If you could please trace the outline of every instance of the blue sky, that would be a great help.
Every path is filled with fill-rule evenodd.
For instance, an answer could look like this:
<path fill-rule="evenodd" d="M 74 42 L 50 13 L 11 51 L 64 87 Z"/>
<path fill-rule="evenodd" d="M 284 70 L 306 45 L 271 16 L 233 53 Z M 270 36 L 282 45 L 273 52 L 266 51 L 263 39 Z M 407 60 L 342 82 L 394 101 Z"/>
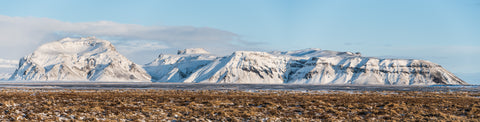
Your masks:
<path fill-rule="evenodd" d="M 17 45 L 30 44 L 32 48 L 53 38 L 51 33 L 45 33 L 28 39 L 23 36 L 34 32 L 55 31 L 57 35 L 67 36 L 73 33 L 83 33 L 87 35 L 97 31 L 94 26 L 99 24 L 106 28 L 117 26 L 123 27 L 111 30 L 115 31 L 127 28 L 127 31 L 114 33 L 100 32 L 114 40 L 118 45 L 141 41 L 143 45 L 153 43 L 159 49 L 143 50 L 132 52 L 126 56 L 144 52 L 153 58 L 136 58 L 140 64 L 153 60 L 157 54 L 177 49 L 198 46 L 213 50 L 218 47 L 217 52 L 224 52 L 229 49 L 238 50 L 291 50 L 307 48 L 317 48 L 340 51 L 360 52 L 365 56 L 424 59 L 440 64 L 470 83 L 480 83 L 480 67 L 477 63 L 480 59 L 480 4 L 479 0 L 413 0 L 391 1 L 369 0 L 304 0 L 300 1 L 284 0 L 241 0 L 237 1 L 229 0 L 154 0 L 150 1 L 92 0 L 77 1 L 61 0 L 27 0 L 25 1 L 1 1 L 0 8 L 0 15 L 13 21 L 4 22 L 4 26 L 26 23 L 24 29 L 0 36 L 12 36 L 0 38 L 0 42 L 5 43 L 20 40 L 26 41 Z M 82 30 L 67 28 L 46 29 L 45 22 L 53 25 L 71 26 L 76 28 L 83 27 L 88 28 Z M 32 50 L 17 54 L 4 54 L 0 53 L 0 57 L 15 59 Z M 121 35 L 131 33 L 141 33 L 142 37 Z M 155 32 L 167 32 L 165 36 L 154 36 Z M 35 27 L 39 31 L 30 31 L 29 27 Z M 181 38 L 177 36 L 192 36 L 192 38 Z M 34 43 L 25 40 L 34 40 L 39 39 Z M 44 22 L 40 24 L 34 24 L 38 21 Z M 141 31 L 129 31 L 137 29 Z"/>

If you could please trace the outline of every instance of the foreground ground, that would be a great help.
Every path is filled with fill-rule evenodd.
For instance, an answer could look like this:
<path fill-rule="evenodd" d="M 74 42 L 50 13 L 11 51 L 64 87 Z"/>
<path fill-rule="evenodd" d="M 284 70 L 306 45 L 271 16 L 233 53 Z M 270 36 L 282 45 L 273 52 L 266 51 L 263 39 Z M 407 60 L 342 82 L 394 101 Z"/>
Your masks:
<path fill-rule="evenodd" d="M 72 120 L 95 121 L 99 120 L 128 121 L 156 120 L 161 121 L 171 120 L 194 121 L 241 121 L 256 120 L 279 121 L 307 121 L 330 120 L 399 120 L 403 121 L 420 120 L 470 120 L 475 121 L 480 120 L 480 93 L 474 92 L 426 92 L 404 91 L 372 92 L 333 92 L 311 91 L 307 92 L 291 91 L 265 91 L 257 90 L 247 92 L 243 91 L 221 90 L 132 90 L 125 89 L 119 90 L 90 90 L 18 89 L 2 89 L 0 93 L 0 120 L 38 120 L 51 121 Z"/>

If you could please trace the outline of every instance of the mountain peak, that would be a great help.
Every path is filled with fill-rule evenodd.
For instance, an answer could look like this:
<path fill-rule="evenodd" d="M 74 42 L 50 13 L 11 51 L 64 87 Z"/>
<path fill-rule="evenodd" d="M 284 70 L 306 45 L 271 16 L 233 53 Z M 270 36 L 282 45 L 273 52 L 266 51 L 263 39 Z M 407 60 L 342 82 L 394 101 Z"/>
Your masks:
<path fill-rule="evenodd" d="M 73 41 L 88 40 L 102 40 L 100 39 L 99 39 L 94 36 L 91 36 L 87 37 L 82 37 L 78 38 L 68 37 L 63 38 L 59 40 L 56 40 L 61 42 L 66 41 Z"/>
<path fill-rule="evenodd" d="M 37 48 L 31 56 L 36 57 L 48 57 L 69 56 L 73 56 L 92 55 L 101 53 L 114 52 L 118 53 L 115 48 L 109 41 L 105 40 L 98 39 L 93 37 L 88 37 L 86 38 L 66 38 L 56 41 L 44 44 Z M 55 63 L 59 63 L 52 60 L 48 60 L 48 62 Z M 45 62 L 43 61 L 39 61 L 41 62 L 36 62 L 38 63 Z M 44 60 L 43 58 L 39 60 Z M 46 65 L 48 64 L 43 64 Z"/>
<path fill-rule="evenodd" d="M 341 52 L 328 50 L 324 50 L 317 48 L 310 48 L 306 49 L 290 51 L 274 51 L 270 52 L 271 54 L 276 55 L 288 55 L 296 57 L 328 57 L 337 56 L 344 57 L 357 56 L 361 56 L 361 55 L 358 51 L 357 53 L 347 52 Z"/>
<path fill-rule="evenodd" d="M 180 55 L 184 55 L 199 54 L 211 54 L 203 48 L 189 48 L 182 50 L 178 50 L 177 54 Z"/>
<path fill-rule="evenodd" d="M 47 81 L 57 80 L 78 81 L 150 81 L 150 76 L 140 66 L 132 62 L 116 51 L 113 45 L 109 41 L 98 39 L 94 37 L 88 37 L 84 38 L 66 38 L 56 41 L 44 44 L 39 47 L 31 54 L 21 59 L 19 63 L 19 66 L 10 79 L 13 80 L 24 80 Z"/>

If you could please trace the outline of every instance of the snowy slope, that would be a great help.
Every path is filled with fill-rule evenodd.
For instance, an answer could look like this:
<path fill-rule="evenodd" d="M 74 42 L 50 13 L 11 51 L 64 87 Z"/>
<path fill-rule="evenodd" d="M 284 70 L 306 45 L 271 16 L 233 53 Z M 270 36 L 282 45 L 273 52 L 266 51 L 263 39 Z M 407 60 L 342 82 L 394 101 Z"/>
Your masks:
<path fill-rule="evenodd" d="M 348 84 L 377 85 L 419 85 L 442 84 L 466 84 L 465 82 L 443 68 L 439 65 L 427 61 L 419 60 L 387 59 L 381 59 L 369 57 L 361 57 L 359 53 L 344 52 L 340 52 L 316 49 L 307 49 L 303 50 L 280 52 L 281 51 L 267 52 L 241 51 L 234 52 L 231 56 L 219 57 L 203 54 L 160 55 L 158 59 L 148 64 L 145 67 L 149 73 L 153 77 L 152 81 L 161 82 L 211 83 L 273 83 L 278 84 L 282 83 L 303 84 Z"/>
<path fill-rule="evenodd" d="M 283 83 L 283 72 L 285 72 L 285 66 L 288 60 L 288 57 L 281 57 L 275 56 L 265 52 L 239 51 L 236 51 L 231 55 L 215 61 L 203 67 L 196 71 L 188 78 L 183 82 L 192 82 L 215 83 L 263 83 L 261 84 L 270 83 Z"/>
<path fill-rule="evenodd" d="M 163 82 L 182 82 L 188 77 L 195 71 L 204 66 L 210 63 L 214 60 L 218 58 L 217 56 L 209 55 L 206 51 L 202 53 L 184 53 L 181 51 L 183 53 L 177 53 L 180 55 L 166 55 L 162 54 L 156 59 L 152 62 L 145 65 L 144 67 L 147 72 L 152 75 L 152 81 Z M 186 52 L 190 49 L 187 49 L 182 51 Z"/>
<path fill-rule="evenodd" d="M 132 62 L 117 52 L 112 44 L 105 40 L 101 40 L 94 37 L 90 37 L 86 38 L 66 38 L 53 42 L 45 44 L 41 46 L 31 54 L 21 59 L 19 63 L 19 66 L 10 78 L 10 80 L 23 80 L 46 81 L 150 81 L 150 77 L 142 67 Z"/>
<path fill-rule="evenodd" d="M 315 57 L 305 61 L 293 61 L 290 63 L 290 67 L 286 74 L 288 74 L 285 80 L 289 83 L 297 83 L 304 84 L 302 83 L 319 84 L 350 84 L 373 85 L 420 85 L 443 84 L 466 84 L 465 82 L 443 68 L 439 65 L 427 61 L 419 60 L 385 59 L 381 59 L 365 57 L 348 57 L 344 58 L 338 57 Z M 292 66 L 293 63 L 296 66 Z"/>

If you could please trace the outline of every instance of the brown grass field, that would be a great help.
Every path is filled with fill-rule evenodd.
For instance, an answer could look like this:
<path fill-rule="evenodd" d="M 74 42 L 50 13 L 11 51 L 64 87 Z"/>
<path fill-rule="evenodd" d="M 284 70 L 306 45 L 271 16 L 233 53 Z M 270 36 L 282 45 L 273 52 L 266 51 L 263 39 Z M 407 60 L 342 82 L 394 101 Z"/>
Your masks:
<path fill-rule="evenodd" d="M 350 120 L 381 121 L 386 120 L 409 121 L 417 120 L 424 121 L 480 121 L 480 93 L 466 92 L 417 92 L 413 91 L 405 92 L 400 91 L 396 92 L 330 92 L 312 91 L 308 92 L 288 91 L 257 91 L 253 92 L 216 90 L 138 90 L 133 89 L 111 90 L 72 90 L 34 89 L 1 89 L 0 94 L 0 120 L 7 121 L 25 120 L 30 121 L 159 121 L 175 120 L 180 121 L 295 121 Z"/>

